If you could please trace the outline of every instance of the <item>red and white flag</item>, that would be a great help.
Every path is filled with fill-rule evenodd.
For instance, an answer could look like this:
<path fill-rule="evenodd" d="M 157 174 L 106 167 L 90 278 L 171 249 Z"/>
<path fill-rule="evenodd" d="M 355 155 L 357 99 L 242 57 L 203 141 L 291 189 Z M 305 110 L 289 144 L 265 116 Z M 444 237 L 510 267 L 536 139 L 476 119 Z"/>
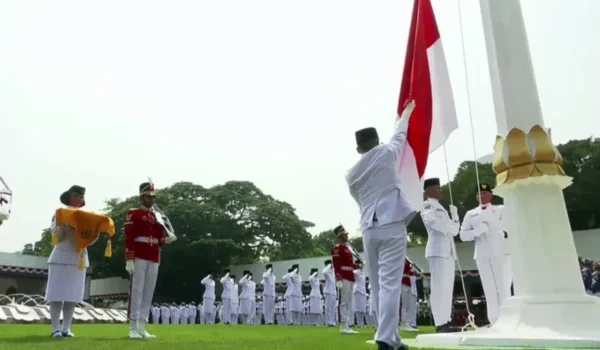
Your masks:
<path fill-rule="evenodd" d="M 427 165 L 429 154 L 434 151 L 445 143 L 452 131 L 458 128 L 455 105 L 445 58 L 440 36 L 430 0 L 415 0 L 408 42 L 404 69 L 397 112 L 397 119 L 401 116 L 406 106 L 413 100 L 415 105 L 409 124 L 407 136 L 407 144 L 400 161 L 401 188 L 411 204 L 417 209 L 421 208 L 423 201 L 423 178 Z"/>

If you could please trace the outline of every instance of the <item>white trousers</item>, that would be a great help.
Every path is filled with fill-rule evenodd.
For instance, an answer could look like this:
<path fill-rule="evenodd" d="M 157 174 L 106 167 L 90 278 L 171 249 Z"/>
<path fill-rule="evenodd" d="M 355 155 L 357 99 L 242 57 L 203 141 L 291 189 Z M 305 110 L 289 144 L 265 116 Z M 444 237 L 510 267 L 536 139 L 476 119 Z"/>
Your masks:
<path fill-rule="evenodd" d="M 273 324 L 274 322 L 274 314 L 275 298 L 274 296 L 270 296 L 264 295 L 263 304 L 263 310 L 265 322 L 265 324 Z"/>
<path fill-rule="evenodd" d="M 129 320 L 140 320 L 144 321 L 148 319 L 151 307 L 160 264 L 145 260 L 136 258 L 134 262 L 135 269 L 132 280 L 129 302 Z"/>
<path fill-rule="evenodd" d="M 416 327 L 417 325 L 418 302 L 418 296 L 411 293 L 409 297 L 409 303 L 413 306 L 408 315 L 409 321 L 411 326 Z"/>
<path fill-rule="evenodd" d="M 341 323 L 344 325 L 349 326 L 354 324 L 353 301 L 353 289 L 354 283 L 346 280 L 342 280 L 343 285 L 339 292 L 340 302 L 340 313 Z"/>
<path fill-rule="evenodd" d="M 325 321 L 326 325 L 331 326 L 335 326 L 337 323 L 337 314 L 336 299 L 336 295 L 332 294 L 325 294 Z"/>
<path fill-rule="evenodd" d="M 220 320 L 221 324 L 226 324 L 230 322 L 230 318 L 231 312 L 230 307 L 231 309 L 231 302 L 229 298 L 222 298 L 222 319 Z"/>
<path fill-rule="evenodd" d="M 410 286 L 402 285 L 401 296 L 401 322 L 406 325 L 413 325 L 413 315 L 416 315 L 416 307 L 417 297 L 412 294 Z"/>
<path fill-rule="evenodd" d="M 375 222 L 373 227 L 363 231 L 363 246 L 366 252 L 367 267 L 371 286 L 371 294 L 378 327 L 374 340 L 386 343 L 393 347 L 398 347 L 402 344 L 398 328 L 400 313 L 401 282 L 406 254 L 407 243 L 406 238 L 406 226 L 404 222 L 398 222 L 382 226 Z"/>
<path fill-rule="evenodd" d="M 440 257 L 429 257 L 428 259 L 431 277 L 430 282 L 430 288 L 431 292 L 430 296 L 431 310 L 433 315 L 435 326 L 441 326 L 451 321 L 452 306 L 453 300 L 453 291 L 455 279 L 455 261 L 453 257 L 444 258 Z"/>
<path fill-rule="evenodd" d="M 506 260 L 504 255 L 503 255 L 491 258 L 480 258 L 476 259 L 476 262 L 479 272 L 486 299 L 488 318 L 489 322 L 493 325 L 499 317 L 501 303 L 508 297 L 509 290 L 505 285 L 507 280 L 504 274 L 505 270 L 505 264 Z"/>

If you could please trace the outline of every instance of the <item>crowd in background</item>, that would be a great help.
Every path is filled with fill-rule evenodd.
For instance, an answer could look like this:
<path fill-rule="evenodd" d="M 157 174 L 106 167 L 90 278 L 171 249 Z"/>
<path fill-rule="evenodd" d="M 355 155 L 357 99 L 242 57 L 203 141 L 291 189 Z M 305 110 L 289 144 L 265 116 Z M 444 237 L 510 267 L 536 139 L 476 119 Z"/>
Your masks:
<path fill-rule="evenodd" d="M 584 287 L 587 293 L 591 295 L 600 296 L 600 262 L 597 262 L 584 258 L 579 257 L 579 261 Z"/>

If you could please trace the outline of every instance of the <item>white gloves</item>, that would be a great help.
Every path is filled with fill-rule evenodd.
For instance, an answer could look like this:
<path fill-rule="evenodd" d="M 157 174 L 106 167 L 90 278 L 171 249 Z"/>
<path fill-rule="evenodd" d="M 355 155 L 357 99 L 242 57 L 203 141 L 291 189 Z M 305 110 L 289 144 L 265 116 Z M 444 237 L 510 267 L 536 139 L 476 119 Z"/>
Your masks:
<path fill-rule="evenodd" d="M 362 262 L 361 265 L 362 268 L 366 268 L 367 264 L 366 262 Z"/>
<path fill-rule="evenodd" d="M 396 128 L 401 130 L 399 131 L 406 133 L 408 129 L 410 117 L 415 107 L 415 105 L 414 101 L 410 101 L 412 102 L 408 103 L 396 125 Z"/>
<path fill-rule="evenodd" d="M 131 275 L 133 275 L 135 271 L 135 269 L 134 260 L 128 260 L 127 259 L 125 268 L 127 272 Z"/>
<path fill-rule="evenodd" d="M 342 289 L 343 287 L 343 282 L 340 280 L 339 279 L 336 283 L 336 287 L 339 289 Z"/>
<path fill-rule="evenodd" d="M 488 232 L 490 228 L 489 224 L 486 222 L 482 222 L 478 228 L 478 236 L 484 234 Z"/>
<path fill-rule="evenodd" d="M 459 221 L 458 211 L 456 206 L 452 205 L 449 206 L 450 212 L 450 214 L 452 221 L 457 222 Z"/>

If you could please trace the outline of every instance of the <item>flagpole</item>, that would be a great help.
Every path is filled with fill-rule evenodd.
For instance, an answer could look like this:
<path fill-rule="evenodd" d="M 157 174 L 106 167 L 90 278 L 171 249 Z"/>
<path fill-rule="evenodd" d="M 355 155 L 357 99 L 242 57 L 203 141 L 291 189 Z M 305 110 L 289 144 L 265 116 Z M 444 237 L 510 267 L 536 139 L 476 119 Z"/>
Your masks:
<path fill-rule="evenodd" d="M 600 298 L 585 295 L 574 242 L 562 190 L 571 184 L 571 179 L 561 170 L 562 159 L 553 145 L 549 132 L 545 127 L 523 17 L 519 0 L 480 0 L 482 19 L 498 133 L 496 140 L 493 167 L 497 175 L 494 193 L 504 198 L 503 224 L 510 237 L 510 257 L 503 263 L 512 265 L 515 296 L 503 300 L 498 319 L 490 328 L 454 334 L 418 335 L 415 346 L 439 348 L 454 346 L 565 348 L 600 348 Z M 508 286 L 500 292 L 510 295 Z"/>

